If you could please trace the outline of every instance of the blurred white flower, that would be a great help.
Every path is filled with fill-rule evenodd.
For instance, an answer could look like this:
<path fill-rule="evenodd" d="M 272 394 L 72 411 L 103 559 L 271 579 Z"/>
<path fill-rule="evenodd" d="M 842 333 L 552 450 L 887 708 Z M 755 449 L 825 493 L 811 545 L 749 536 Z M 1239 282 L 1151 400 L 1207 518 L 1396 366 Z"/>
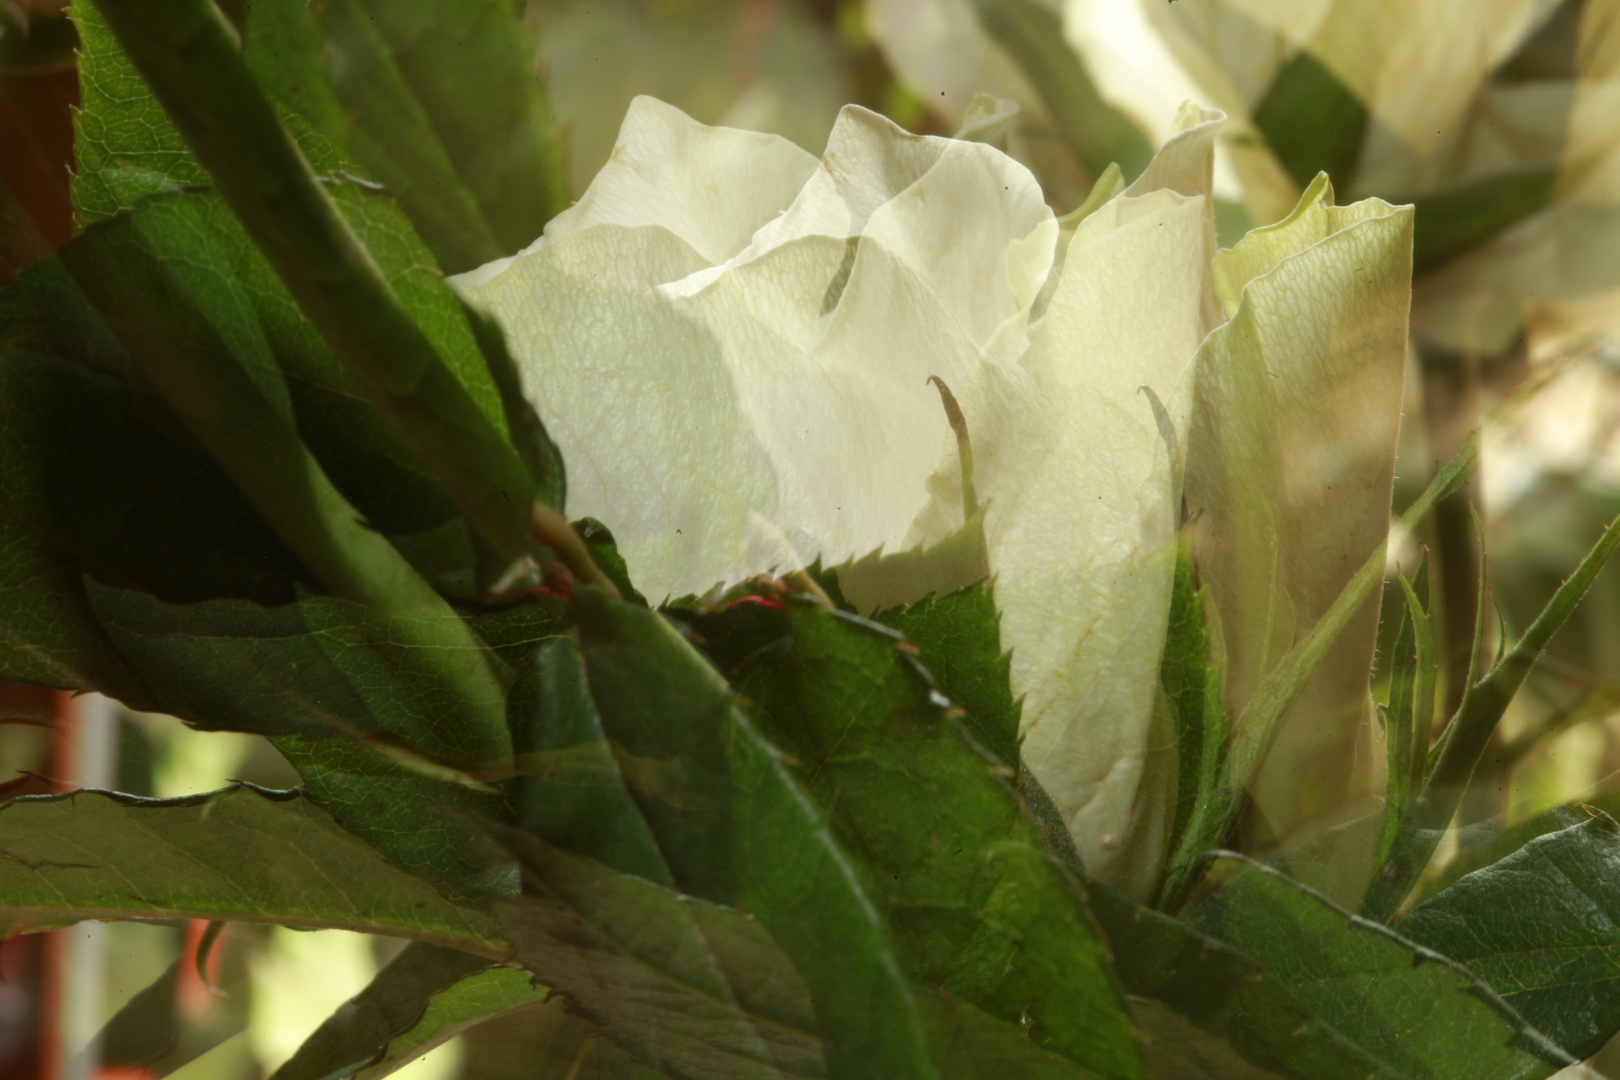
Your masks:
<path fill-rule="evenodd" d="M 1254 223 L 1270 223 L 1288 212 L 1316 164 L 1300 173 L 1268 139 L 1268 133 L 1336 160 L 1320 163 L 1351 196 L 1374 195 L 1421 203 L 1413 331 L 1425 342 L 1466 354 L 1495 355 L 1526 341 L 1533 356 L 1549 355 L 1591 332 L 1620 334 L 1620 93 L 1620 32 L 1614 4 L 1560 5 L 1553 0 L 1405 0 L 1397 4 L 1342 0 L 1122 0 L 1117 4 L 1066 0 L 1066 34 L 1121 108 L 1160 124 L 1169 111 L 1150 87 L 1169 78 L 1191 79 L 1204 99 L 1233 118 L 1222 139 L 1242 183 L 1247 214 Z M 1152 56 L 1173 58 L 1174 74 L 1153 79 L 1106 78 L 1144 55 L 1139 30 L 1144 18 L 1160 40 Z M 1334 109 L 1343 94 L 1366 114 L 1365 122 Z"/>
<path fill-rule="evenodd" d="M 971 435 L 988 559 L 1022 713 L 1023 755 L 1062 811 L 1090 870 L 1140 896 L 1154 885 L 1175 776 L 1173 736 L 1154 723 L 1183 485 L 1195 515 L 1236 670 L 1263 672 L 1385 536 L 1409 281 L 1410 214 L 1376 202 L 1333 210 L 1331 188 L 1318 184 L 1290 219 L 1216 258 L 1209 193 L 1216 114 L 1184 109 L 1175 136 L 1129 190 L 1111 173 L 1078 212 L 1055 219 L 1028 170 L 986 144 L 912 136 L 858 107 L 843 109 L 820 161 L 778 138 L 705 126 L 645 97 L 633 103 L 612 158 L 580 201 L 526 251 L 453 280 L 461 292 L 501 321 L 523 368 L 525 388 L 569 462 L 571 515 L 594 515 L 612 526 L 636 585 L 655 601 L 746 578 L 938 542 L 964 526 L 957 448 L 930 376 L 954 389 Z M 1364 626 L 1343 650 L 1360 707 L 1372 643 Z M 1147 386 L 1165 404 L 1171 438 L 1156 419 Z"/>

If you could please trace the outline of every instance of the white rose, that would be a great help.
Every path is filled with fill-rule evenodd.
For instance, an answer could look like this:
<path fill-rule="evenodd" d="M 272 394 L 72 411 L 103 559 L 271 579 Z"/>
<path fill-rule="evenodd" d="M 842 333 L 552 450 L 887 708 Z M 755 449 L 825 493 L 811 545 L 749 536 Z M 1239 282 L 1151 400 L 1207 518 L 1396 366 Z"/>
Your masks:
<path fill-rule="evenodd" d="M 1371 552 L 1385 531 L 1409 275 L 1410 215 L 1375 202 L 1333 211 L 1330 191 L 1314 191 L 1295 217 L 1214 261 L 1209 154 L 1218 115 L 1185 110 L 1180 131 L 1128 191 L 1110 177 L 1077 213 L 1056 219 L 1026 169 L 986 144 L 912 136 L 865 109 L 843 109 L 821 161 L 775 137 L 699 125 L 675 109 L 644 97 L 633 103 L 612 157 L 581 200 L 525 252 L 452 280 L 463 294 L 501 321 L 524 370 L 525 388 L 568 460 L 571 516 L 594 515 L 611 525 L 637 587 L 653 599 L 700 592 L 754 575 L 938 542 L 964 524 L 956 445 L 930 376 L 954 389 L 968 421 L 991 573 L 1022 712 L 1023 754 L 1065 816 L 1090 870 L 1140 896 L 1150 890 L 1161 857 L 1175 749 L 1153 722 L 1182 491 L 1145 385 L 1164 402 L 1187 463 L 1188 489 L 1208 496 L 1212 570 L 1266 580 L 1265 644 L 1314 622 L 1319 579 L 1343 580 L 1355 566 L 1322 568 L 1289 546 L 1324 540 L 1286 516 L 1301 498 L 1275 455 L 1301 451 L 1289 437 L 1301 415 L 1327 435 L 1361 440 L 1331 414 L 1347 369 L 1370 411 L 1353 419 L 1372 431 L 1372 489 L 1335 505 L 1331 558 L 1347 545 Z M 1255 369 L 1278 380 L 1234 404 L 1229 381 Z M 1227 522 L 1265 549 L 1248 560 L 1221 546 Z M 1307 599 L 1279 625 L 1276 601 L 1305 583 Z M 1235 314 L 1244 285 L 1260 300 L 1254 312 Z M 1230 508 L 1227 481 L 1255 484 Z M 1310 484 L 1337 466 L 1308 461 Z M 1221 430 L 1200 468 L 1198 444 Z M 1249 506 L 1284 518 L 1255 523 Z"/>

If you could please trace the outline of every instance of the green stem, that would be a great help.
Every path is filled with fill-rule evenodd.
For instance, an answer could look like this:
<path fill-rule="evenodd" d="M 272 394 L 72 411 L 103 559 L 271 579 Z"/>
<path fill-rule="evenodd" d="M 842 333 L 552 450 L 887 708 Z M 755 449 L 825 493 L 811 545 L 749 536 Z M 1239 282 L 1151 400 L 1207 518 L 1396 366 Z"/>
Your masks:
<path fill-rule="evenodd" d="M 1283 721 L 1342 628 L 1384 578 L 1385 550 L 1381 544 L 1367 559 L 1309 633 L 1263 679 L 1234 729 L 1221 783 L 1203 791 L 1172 862 L 1172 872 L 1160 894 L 1159 907 L 1174 912 L 1185 899 L 1194 881 L 1194 852 L 1200 861 L 1204 853 L 1222 846 L 1244 801 L 1241 796 L 1256 775 Z M 1478 438 L 1472 435 L 1401 518 L 1403 528 L 1411 530 L 1439 500 L 1463 484 L 1478 462 Z"/>
<path fill-rule="evenodd" d="M 1553 635 L 1562 626 L 1620 542 L 1620 520 L 1611 523 L 1574 573 L 1566 579 L 1522 637 L 1478 682 L 1468 686 L 1446 733 L 1421 795 L 1388 861 L 1382 866 L 1363 905 L 1364 916 L 1386 921 L 1393 916 L 1427 865 L 1443 832 L 1452 820 L 1503 714 Z"/>

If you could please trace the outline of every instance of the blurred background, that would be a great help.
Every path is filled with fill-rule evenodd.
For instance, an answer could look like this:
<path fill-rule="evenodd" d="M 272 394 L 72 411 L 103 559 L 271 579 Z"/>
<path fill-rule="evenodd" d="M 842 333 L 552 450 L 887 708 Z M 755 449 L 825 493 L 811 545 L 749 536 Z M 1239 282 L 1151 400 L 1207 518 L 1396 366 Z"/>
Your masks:
<path fill-rule="evenodd" d="M 1287 214 L 1318 170 L 1329 172 L 1341 203 L 1370 196 L 1417 204 L 1413 329 L 1396 498 L 1404 506 L 1492 409 L 1482 473 L 1442 507 L 1425 534 L 1391 545 L 1390 570 L 1411 576 L 1425 552 L 1432 561 L 1451 702 L 1459 692 L 1482 596 L 1487 647 L 1525 626 L 1620 506 L 1620 0 L 1409 0 L 1401 5 L 1326 0 L 516 0 L 577 198 L 608 155 L 631 97 L 653 94 L 704 122 L 774 132 L 819 153 L 840 107 L 858 103 L 916 133 L 989 140 L 1032 169 L 1059 215 L 1078 207 L 1109 162 L 1133 176 L 1173 131 L 1177 109 L 1188 98 L 1229 114 L 1216 165 L 1217 231 L 1222 246 Z M 399 945 L 346 933 L 124 923 L 18 936 L 0 944 L 0 1078 L 137 1077 L 238 1080 L 269 1076 L 321 1019 L 363 986 Z M 1572 799 L 1602 805 L 1620 786 L 1620 573 L 1606 571 L 1513 708 L 1486 761 L 1451 852 L 1487 843 L 1499 830 Z M 131 714 L 104 700 L 4 686 L 0 703 L 0 797 L 92 785 L 163 798 L 210 790 L 236 779 L 281 788 L 297 779 L 266 742 L 250 736 L 196 733 L 168 717 Z M 69 187 L 78 86 L 71 15 L 58 0 L 0 0 L 0 285 L 74 234 Z M 1260 784 L 1283 829 L 1259 815 L 1249 826 L 1256 847 L 1285 846 L 1377 807 L 1382 738 L 1371 709 L 1359 730 L 1327 734 L 1296 723 Z M 493 1025 L 432 1052 L 401 1073 L 415 1079 L 522 1075 L 521 1031 Z M 102 1046 L 100 1066 L 74 1054 L 125 1006 L 144 1009 L 146 1043 Z M 980 93 L 1018 105 L 1009 123 L 976 124 L 988 111 Z M 1490 552 L 1482 594 L 1476 511 Z M 233 19 L 251 18 L 251 4 L 221 2 Z"/>

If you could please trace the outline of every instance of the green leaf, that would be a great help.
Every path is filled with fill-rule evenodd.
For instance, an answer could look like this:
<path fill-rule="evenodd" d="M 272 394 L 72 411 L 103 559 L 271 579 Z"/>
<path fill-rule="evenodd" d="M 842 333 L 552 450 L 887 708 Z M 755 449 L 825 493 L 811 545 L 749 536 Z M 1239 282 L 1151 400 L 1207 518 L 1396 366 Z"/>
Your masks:
<path fill-rule="evenodd" d="M 1223 804 L 1230 801 L 1230 793 L 1222 794 L 1221 785 L 1225 781 L 1228 725 L 1224 701 L 1223 665 L 1215 657 L 1205 611 L 1209 591 L 1200 585 L 1190 545 L 1184 540 L 1178 545 L 1176 569 L 1159 680 L 1174 720 L 1177 755 L 1176 807 L 1167 844 L 1169 855 L 1155 906 L 1164 910 L 1176 911 L 1185 900 L 1219 820 L 1224 819 Z"/>
<path fill-rule="evenodd" d="M 1080 1068 L 1072 1060 L 1040 1048 L 1018 1025 L 1000 1020 L 943 992 L 931 994 L 919 989 L 918 995 L 942 1080 L 1000 1080 L 1005 1077 L 1020 1080 L 1090 1080 L 1098 1074 Z"/>
<path fill-rule="evenodd" d="M 768 929 L 810 988 L 827 1048 L 829 1073 L 842 1076 L 934 1077 L 918 1012 L 878 915 L 852 864 L 832 836 L 824 813 L 799 785 L 782 756 L 755 728 L 718 675 L 660 616 L 640 606 L 606 599 L 591 589 L 577 589 L 573 607 L 592 696 L 615 753 L 662 764 L 665 778 L 657 788 L 631 786 L 631 791 L 663 853 L 677 887 L 686 893 L 746 909 Z"/>
<path fill-rule="evenodd" d="M 95 791 L 18 798 L 0 807 L 8 859 L 0 860 L 0 913 L 6 936 L 91 919 L 206 919 L 354 930 L 446 945 L 493 958 L 504 958 L 508 950 L 488 917 L 445 900 L 429 885 L 395 867 L 297 792 L 277 792 L 239 783 L 216 792 L 176 799 L 152 800 Z"/>
<path fill-rule="evenodd" d="M 642 603 L 647 601 L 635 588 L 629 576 L 627 564 L 618 549 L 616 540 L 606 525 L 594 518 L 588 517 L 573 523 L 573 527 L 587 546 L 593 560 L 613 582 L 623 598 Z"/>
<path fill-rule="evenodd" d="M 527 975 L 511 968 L 492 967 L 486 958 L 438 946 L 412 943 L 377 974 L 370 984 L 318 1027 L 274 1074 L 270 1080 L 335 1080 L 356 1075 L 383 1076 L 481 1020 L 543 1000 L 547 990 L 531 986 Z"/>
<path fill-rule="evenodd" d="M 1466 875 L 1487 867 L 1516 852 L 1536 838 L 1581 824 L 1592 817 L 1586 807 L 1614 816 L 1620 813 L 1620 794 L 1603 794 L 1575 803 L 1555 806 L 1543 812 L 1501 828 L 1487 822 L 1458 830 L 1459 851 L 1432 879 L 1423 882 L 1418 895 L 1419 903 L 1428 900 Z"/>
<path fill-rule="evenodd" d="M 495 903 L 495 917 L 523 963 L 603 1029 L 603 1034 L 644 1064 L 670 1076 L 826 1076 L 811 993 L 761 921 L 730 908 L 713 905 L 633 877 L 624 876 L 520 834 L 508 838 L 524 867 L 524 897 Z M 850 985 L 843 993 L 858 997 L 858 988 Z M 851 1071 L 842 1075 L 884 1075 Z"/>
<path fill-rule="evenodd" d="M 392 1037 L 382 1049 L 377 1063 L 355 1074 L 356 1080 L 376 1080 L 393 1072 L 438 1046 L 483 1024 L 536 1009 L 550 993 L 549 989 L 535 985 L 528 973 L 513 967 L 487 969 L 455 983 L 430 997 L 419 1021 L 409 1029 Z"/>
<path fill-rule="evenodd" d="M 1326 173 L 1341 190 L 1351 190 L 1368 118 L 1367 110 L 1360 100 L 1339 82 L 1329 70 L 1307 50 L 1300 49 L 1278 71 L 1253 113 L 1254 122 L 1271 150 L 1301 191 L 1309 186 L 1318 173 Z M 1423 220 L 1420 212 L 1417 227 L 1421 231 Z"/>
<path fill-rule="evenodd" d="M 227 599 L 173 606 L 139 591 L 116 589 L 87 579 L 85 588 L 96 617 L 150 690 L 152 708 L 174 715 L 203 730 L 235 730 L 272 737 L 293 736 L 308 740 L 376 735 L 386 730 L 383 721 L 372 714 L 361 694 L 328 655 L 306 622 L 297 603 L 267 608 L 247 601 Z"/>
<path fill-rule="evenodd" d="M 411 84 L 398 67 L 372 16 L 358 0 L 331 0 L 314 13 L 306 5 L 283 2 L 257 6 L 248 12 L 245 29 L 248 42 L 259 41 L 260 23 L 270 17 L 307 42 L 296 77 L 300 85 L 314 88 L 294 99 L 300 113 L 322 127 L 339 145 L 347 145 L 368 176 L 382 183 L 401 204 L 448 273 L 464 271 L 509 253 L 501 248 L 471 194 L 459 178 Z M 273 99 L 279 87 L 265 77 L 264 64 L 253 65 L 251 53 L 248 61 Z"/>
<path fill-rule="evenodd" d="M 562 145 L 551 130 L 546 90 L 535 69 L 534 45 L 514 6 L 501 0 L 468 0 L 451 8 L 430 0 L 403 3 L 353 0 L 354 14 L 349 27 L 368 21 L 430 128 L 425 135 L 437 145 L 474 202 L 501 255 L 515 252 L 536 240 L 547 221 L 571 202 Z M 421 137 L 416 128 L 392 127 L 385 116 L 370 115 L 350 93 L 351 79 L 338 80 L 337 95 L 355 115 L 354 125 L 377 145 L 399 156 Z M 357 78 L 363 69 L 352 61 L 371 53 L 333 25 L 343 5 L 333 3 L 324 15 L 335 71 L 348 60 Z M 449 185 L 424 185 L 426 197 L 441 197 Z M 478 265 L 455 266 L 445 263 L 447 273 Z"/>
<path fill-rule="evenodd" d="M 1169 916 L 1140 906 L 1103 885 L 1093 882 L 1088 888 L 1090 905 L 1113 946 L 1121 982 L 1133 997 L 1150 1000 L 1255 1065 L 1298 1080 L 1363 1080 L 1370 1075 L 1382 1077 L 1377 1060 L 1315 1014 L 1274 974 L 1240 952 Z M 1157 1068 L 1156 1053 L 1150 1046 L 1148 1059 Z"/>
<path fill-rule="evenodd" d="M 238 51 L 232 29 L 211 2 L 195 0 L 153 5 L 146 0 L 111 0 L 102 9 L 119 40 L 231 208 L 327 343 L 490 545 L 507 562 L 526 556 L 534 545 L 536 483 L 510 445 L 498 420 L 492 422 L 451 370 L 372 259 L 363 255 L 362 240 L 339 214 Z M 594 567 L 575 568 L 590 577 Z"/>
<path fill-rule="evenodd" d="M 1009 654 L 1002 650 L 1000 639 L 1000 615 L 995 607 L 992 586 L 981 583 L 944 596 L 931 596 L 909 606 L 875 613 L 872 620 L 900 631 L 917 650 L 917 656 L 947 698 L 967 712 L 960 720 L 974 739 L 996 759 L 1009 764 L 1018 760 L 1018 726 L 1021 702 L 1014 699 L 1011 688 Z"/>
<path fill-rule="evenodd" d="M 312 581 L 296 559 L 162 403 L 120 379 L 24 349 L 0 349 L 0 596 L 0 678 L 68 688 L 99 687 L 136 707 L 154 707 L 152 698 L 100 628 L 83 586 L 84 571 L 181 600 L 196 599 L 199 591 L 286 601 L 296 580 Z"/>
<path fill-rule="evenodd" d="M 761 722 L 791 754 L 811 794 L 827 806 L 844 847 L 861 854 L 870 870 L 873 894 L 885 908 L 903 967 L 915 982 L 940 988 L 1003 1021 L 1020 1025 L 1035 1045 L 1103 1076 L 1140 1076 L 1141 1065 L 1129 1015 L 1109 969 L 1106 946 L 1087 915 L 1080 886 L 1047 857 L 1019 802 L 1012 766 L 977 746 L 928 677 L 891 630 L 798 601 L 780 616 L 783 640 L 760 649 L 744 663 L 735 683 Z"/>
<path fill-rule="evenodd" d="M 1110 164 L 1118 163 L 1128 178 L 1139 176 L 1152 156 L 1152 146 L 1125 115 L 1102 99 L 1077 52 L 1069 46 L 1063 35 L 1060 14 L 1035 0 L 974 0 L 974 8 L 987 33 L 1017 62 L 1042 99 L 1057 128 L 1078 159 L 1093 176 L 1101 176 Z"/>
<path fill-rule="evenodd" d="M 514 691 L 513 726 L 520 775 L 513 784 L 518 820 L 528 832 L 555 846 L 590 857 L 611 868 L 666 886 L 673 886 L 670 871 L 631 791 L 638 787 L 657 792 L 663 771 L 657 762 L 641 761 L 608 739 L 587 682 L 586 669 L 576 640 L 565 635 L 545 639 L 532 649 Z"/>
<path fill-rule="evenodd" d="M 324 633 L 321 642 L 339 641 L 354 666 L 370 655 L 387 656 L 387 665 L 359 678 L 374 683 L 379 672 L 403 690 L 376 685 L 374 694 L 417 703 L 379 724 L 426 753 L 463 763 L 495 761 L 509 753 L 499 675 L 463 624 L 386 540 L 366 525 L 311 457 L 294 426 L 289 395 L 271 348 L 236 273 L 232 249 L 248 245 L 215 199 L 159 197 L 96 227 L 62 249 L 61 258 L 147 377 L 327 589 L 353 604 L 340 611 L 316 600 L 302 605 L 305 621 Z M 409 731 L 412 711 L 425 702 L 432 716 Z"/>
<path fill-rule="evenodd" d="M 93 0 L 77 0 L 70 13 L 80 36 L 81 103 L 75 118 L 75 171 L 71 184 L 75 210 L 81 223 L 87 226 L 132 205 L 141 195 L 209 182 L 208 177 L 123 54 Z"/>
<path fill-rule="evenodd" d="M 547 220 L 570 201 L 559 142 L 548 128 L 545 88 L 525 59 L 533 50 L 513 8 L 493 0 L 458 6 L 453 14 L 438 4 L 382 5 L 371 11 L 362 0 L 338 0 L 314 11 L 295 0 L 275 0 L 246 7 L 240 25 L 243 59 L 316 170 L 358 172 L 387 187 L 448 273 L 462 271 L 517 250 L 536 238 Z M 75 183 L 75 201 L 86 224 L 124 208 L 142 193 L 208 180 L 118 47 L 99 12 L 82 0 L 73 12 L 86 38 L 82 68 L 85 113 L 80 119 L 80 177 Z"/>
<path fill-rule="evenodd" d="M 508 818 L 496 794 L 443 780 L 400 762 L 365 744 L 347 739 L 308 744 L 286 737 L 275 741 L 276 747 L 298 771 L 309 798 L 391 862 L 431 882 L 459 903 L 482 906 L 492 896 L 512 894 L 516 889 L 516 870 L 504 850 L 485 836 L 483 822 Z"/>
<path fill-rule="evenodd" d="M 1265 867 L 1231 853 L 1222 853 L 1223 860 L 1249 867 L 1191 913 L 1192 926 L 1253 959 L 1279 979 L 1294 996 L 1394 1076 L 1443 1080 L 1475 1080 L 1479 1077 L 1541 1077 L 1575 1061 L 1528 1024 L 1481 979 L 1457 963 L 1377 923 L 1353 915 Z"/>
<path fill-rule="evenodd" d="M 549 1003 L 525 1008 L 468 1029 L 462 1040 L 462 1075 L 486 1080 L 648 1080 L 663 1075 L 639 1065 L 589 1021 L 571 1011 L 572 1003 L 566 996 L 554 995 Z M 359 1080 L 371 1080 L 362 1073 Z"/>
<path fill-rule="evenodd" d="M 1577 1060 L 1596 1054 L 1620 1029 L 1620 854 L 1620 825 L 1599 811 L 1596 816 L 1572 827 L 1537 838 L 1496 864 L 1466 876 L 1417 908 L 1398 925 L 1399 934 L 1463 963 L 1493 987 L 1525 1019 Z"/>

